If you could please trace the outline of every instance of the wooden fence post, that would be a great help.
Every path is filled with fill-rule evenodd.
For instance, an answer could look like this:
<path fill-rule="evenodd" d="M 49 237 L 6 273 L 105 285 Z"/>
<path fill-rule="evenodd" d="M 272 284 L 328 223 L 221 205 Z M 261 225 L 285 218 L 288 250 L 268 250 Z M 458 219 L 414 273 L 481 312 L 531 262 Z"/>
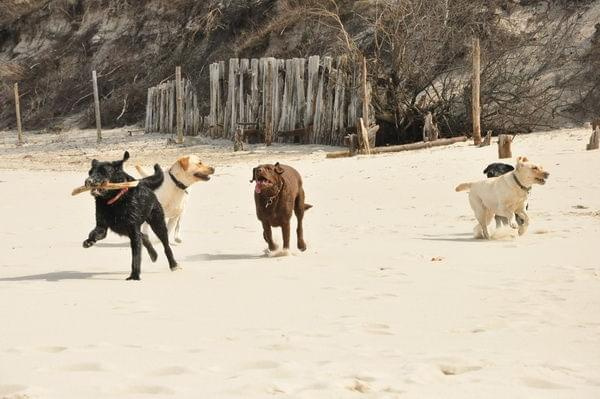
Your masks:
<path fill-rule="evenodd" d="M 481 144 L 482 138 L 481 139 L 480 116 L 480 45 L 479 38 L 473 38 L 473 48 L 472 52 L 473 60 L 472 83 L 472 116 L 473 134 L 474 144 L 477 145 Z"/>
<path fill-rule="evenodd" d="M 591 137 L 590 135 L 590 140 L 586 147 L 586 150 L 590 150 L 599 149 L 600 145 L 600 127 L 595 127 L 597 128 L 593 131 Z"/>
<path fill-rule="evenodd" d="M 177 143 L 182 144 L 184 140 L 183 135 L 183 109 L 182 96 L 183 88 L 182 90 L 181 67 L 177 65 L 176 70 L 176 108 L 177 106 L 176 115 L 177 137 Z"/>
<path fill-rule="evenodd" d="M 270 146 L 272 142 L 274 122 L 274 104 L 273 82 L 277 77 L 277 67 L 276 60 L 272 58 L 268 58 L 266 66 L 266 84 L 264 89 L 265 95 L 265 124 L 264 128 L 265 142 L 266 146 Z"/>
<path fill-rule="evenodd" d="M 502 134 L 498 136 L 498 155 L 500 159 L 505 158 L 512 158 L 511 145 L 514 136 L 510 137 L 512 136 L 506 134 Z"/>
<path fill-rule="evenodd" d="M 18 83 L 14 84 L 15 105 L 16 115 L 16 119 L 18 135 L 18 144 L 19 146 L 23 144 L 22 128 L 20 110 L 20 101 L 19 96 Z"/>
<path fill-rule="evenodd" d="M 99 100 L 99 96 L 97 82 L 97 75 L 95 70 L 93 70 L 92 73 L 93 88 L 95 108 L 95 113 L 97 133 L 97 142 L 100 143 L 102 139 L 101 130 L 101 121 Z"/>

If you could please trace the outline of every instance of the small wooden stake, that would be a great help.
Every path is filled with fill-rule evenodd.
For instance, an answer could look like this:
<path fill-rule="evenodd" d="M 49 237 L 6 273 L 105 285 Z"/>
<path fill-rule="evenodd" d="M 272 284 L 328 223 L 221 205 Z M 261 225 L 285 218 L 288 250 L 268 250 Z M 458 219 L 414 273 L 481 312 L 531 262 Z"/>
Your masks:
<path fill-rule="evenodd" d="M 474 144 L 477 145 L 481 144 L 480 111 L 480 44 L 478 38 L 473 38 L 473 49 L 472 53 L 473 59 L 472 84 L 472 116 L 473 134 Z"/>
<path fill-rule="evenodd" d="M 18 134 L 18 145 L 23 145 L 22 127 L 21 123 L 20 106 L 19 92 L 18 87 L 18 83 L 15 83 L 14 86 L 15 102 L 16 114 L 16 118 Z"/>
<path fill-rule="evenodd" d="M 488 146 L 492 144 L 491 143 L 492 131 L 490 130 L 489 129 L 485 137 L 480 145 L 480 147 Z"/>
<path fill-rule="evenodd" d="M 177 137 L 177 143 L 182 144 L 184 140 L 183 135 L 183 112 L 182 91 L 183 93 L 181 74 L 181 67 L 177 65 L 176 70 L 176 108 L 177 106 L 176 115 Z"/>
<path fill-rule="evenodd" d="M 97 133 L 97 142 L 100 143 L 102 139 L 101 132 L 101 123 L 99 98 L 97 82 L 97 75 L 95 70 L 92 71 L 93 90 L 94 94 L 95 112 L 96 123 Z"/>
<path fill-rule="evenodd" d="M 360 131 L 361 135 L 361 139 L 362 149 L 366 154 L 370 155 L 371 153 L 368 130 L 365 126 L 363 118 L 359 118 Z"/>
<path fill-rule="evenodd" d="M 590 140 L 586 147 L 586 150 L 590 150 L 599 149 L 600 145 L 600 127 L 596 127 L 591 136 L 590 135 Z"/>
<path fill-rule="evenodd" d="M 506 134 L 502 134 L 498 136 L 498 155 L 500 159 L 505 158 L 512 158 L 511 145 L 513 138 L 514 137 Z"/>

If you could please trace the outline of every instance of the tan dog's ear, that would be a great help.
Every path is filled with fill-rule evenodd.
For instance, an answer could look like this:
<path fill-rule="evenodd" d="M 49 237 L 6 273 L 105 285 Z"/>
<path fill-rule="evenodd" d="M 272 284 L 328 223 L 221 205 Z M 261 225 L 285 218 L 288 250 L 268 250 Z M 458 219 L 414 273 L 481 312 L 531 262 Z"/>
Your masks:
<path fill-rule="evenodd" d="M 523 163 L 528 162 L 528 161 L 527 157 L 521 156 L 520 155 L 517 159 L 517 168 L 519 168 Z"/>
<path fill-rule="evenodd" d="M 187 170 L 189 166 L 189 157 L 182 157 L 184 158 L 180 158 L 178 161 L 180 165 L 183 169 L 184 171 L 188 171 Z"/>

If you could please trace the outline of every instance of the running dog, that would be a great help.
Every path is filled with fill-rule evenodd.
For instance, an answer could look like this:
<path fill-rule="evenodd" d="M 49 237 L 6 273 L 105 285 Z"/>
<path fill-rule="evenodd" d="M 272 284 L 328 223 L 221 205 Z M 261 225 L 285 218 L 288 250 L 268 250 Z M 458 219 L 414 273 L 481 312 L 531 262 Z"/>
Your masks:
<path fill-rule="evenodd" d="M 484 238 L 489 239 L 488 225 L 494 215 L 502 216 L 511 220 L 511 227 L 518 228 L 519 235 L 525 234 L 529 224 L 529 218 L 525 211 L 527 198 L 533 184 L 545 184 L 549 174 L 542 167 L 529 162 L 526 157 L 518 157 L 515 170 L 500 176 L 472 183 L 463 183 L 456 187 L 455 191 L 464 191 L 469 190 L 469 201 L 479 225 L 478 230 Z M 523 224 L 517 226 L 512 220 L 515 214 L 523 220 Z"/>
<path fill-rule="evenodd" d="M 167 230 L 163 210 L 153 190 L 159 187 L 165 178 L 159 164 L 154 165 L 155 173 L 141 180 L 136 187 L 117 190 L 110 190 L 99 188 L 103 183 L 110 182 L 115 183 L 136 180 L 123 170 L 123 164 L 129 157 L 129 153 L 125 152 L 122 160 L 110 162 L 103 162 L 93 159 L 88 177 L 85 182 L 86 187 L 92 187 L 91 194 L 95 197 L 96 219 L 96 226 L 89 234 L 88 238 L 83 242 L 83 247 L 88 248 L 106 237 L 108 229 L 120 235 L 128 236 L 131 244 L 132 256 L 131 273 L 127 280 L 140 280 L 141 264 L 141 245 L 145 247 L 154 263 L 157 258 L 157 254 L 147 236 L 141 232 L 141 225 L 145 222 L 149 224 L 162 243 L 171 271 L 178 268 L 168 241 Z"/>

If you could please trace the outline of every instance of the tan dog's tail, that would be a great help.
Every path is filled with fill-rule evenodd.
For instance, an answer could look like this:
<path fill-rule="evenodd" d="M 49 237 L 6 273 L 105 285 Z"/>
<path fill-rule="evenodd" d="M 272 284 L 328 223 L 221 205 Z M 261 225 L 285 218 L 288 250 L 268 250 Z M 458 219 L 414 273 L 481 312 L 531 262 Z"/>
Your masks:
<path fill-rule="evenodd" d="M 313 207 L 312 205 L 305 203 L 304 206 L 304 210 L 307 210 Z"/>
<path fill-rule="evenodd" d="M 135 165 L 135 167 L 138 172 L 141 176 L 142 177 L 147 177 L 148 175 L 139 165 Z"/>
<path fill-rule="evenodd" d="M 461 191 L 465 191 L 469 190 L 472 184 L 473 183 L 463 183 L 459 185 L 455 188 L 455 191 L 459 192 Z"/>

